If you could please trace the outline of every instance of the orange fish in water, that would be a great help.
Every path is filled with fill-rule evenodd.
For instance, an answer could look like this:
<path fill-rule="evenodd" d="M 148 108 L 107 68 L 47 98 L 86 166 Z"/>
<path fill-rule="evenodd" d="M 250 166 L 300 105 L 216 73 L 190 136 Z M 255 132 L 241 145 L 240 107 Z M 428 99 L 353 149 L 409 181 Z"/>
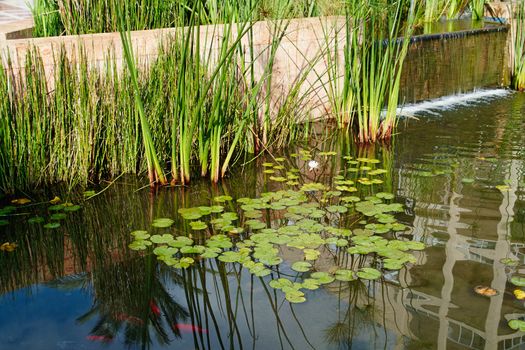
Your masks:
<path fill-rule="evenodd" d="M 177 323 L 178 324 L 174 324 L 172 328 L 177 329 L 183 333 L 191 333 L 195 332 L 202 333 L 208 333 L 208 330 L 191 324 Z"/>
<path fill-rule="evenodd" d="M 490 297 L 497 295 L 499 293 L 494 289 L 492 288 L 487 286 L 483 286 L 479 285 L 474 288 L 474 291 L 478 294 L 483 296 Z"/>
<path fill-rule="evenodd" d="M 90 335 L 85 338 L 88 340 L 93 341 L 110 342 L 114 339 L 113 338 L 108 336 L 98 335 Z"/>
<path fill-rule="evenodd" d="M 150 300 L 149 305 L 151 310 L 156 316 L 160 316 L 161 312 L 159 307 L 157 305 L 153 300 Z"/>

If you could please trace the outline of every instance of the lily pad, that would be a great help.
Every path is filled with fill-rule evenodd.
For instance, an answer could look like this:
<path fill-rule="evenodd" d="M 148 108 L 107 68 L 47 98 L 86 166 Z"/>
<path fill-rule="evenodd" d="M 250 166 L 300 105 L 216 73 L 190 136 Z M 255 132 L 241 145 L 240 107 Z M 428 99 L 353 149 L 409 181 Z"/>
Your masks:
<path fill-rule="evenodd" d="M 341 281 L 346 282 L 353 281 L 356 279 L 354 271 L 346 269 L 340 269 L 335 272 L 335 279 Z"/>
<path fill-rule="evenodd" d="M 363 268 L 362 268 L 357 272 L 357 276 L 362 279 L 371 280 L 375 280 L 380 278 L 381 276 L 381 272 L 376 269 L 367 267 Z"/>
<path fill-rule="evenodd" d="M 513 319 L 515 320 L 510 320 L 508 323 L 509 327 L 514 330 L 518 330 L 522 332 L 525 332 L 525 321 L 523 320 Z"/>
<path fill-rule="evenodd" d="M 310 270 L 312 266 L 311 263 L 303 261 L 299 261 L 292 264 L 291 269 L 298 272 L 306 272 Z"/>
<path fill-rule="evenodd" d="M 33 224 L 41 223 L 45 222 L 45 219 L 44 218 L 39 216 L 34 216 L 36 217 L 33 217 L 29 219 L 28 218 L 28 223 Z"/>
<path fill-rule="evenodd" d="M 199 221 L 192 221 L 194 222 L 190 222 L 190 227 L 191 225 L 192 230 L 203 230 L 209 227 L 207 225 L 205 222 Z"/>
<path fill-rule="evenodd" d="M 521 287 L 525 287 L 525 277 L 521 276 L 513 276 L 511 279 L 511 283 L 517 286 Z"/>
<path fill-rule="evenodd" d="M 320 284 L 327 284 L 332 283 L 335 279 L 335 278 L 326 272 L 315 272 L 310 275 L 311 278 L 318 280 Z"/>
<path fill-rule="evenodd" d="M 175 221 L 169 218 L 158 218 L 153 221 L 152 226 L 159 228 L 166 228 L 172 226 L 174 222 Z"/>
<path fill-rule="evenodd" d="M 133 250 L 143 250 L 147 249 L 147 247 L 152 245 L 152 243 L 150 241 L 146 240 L 136 240 L 134 241 L 128 245 L 129 248 Z"/>
<path fill-rule="evenodd" d="M 45 224 L 43 227 L 47 229 L 53 229 L 57 228 L 61 226 L 60 223 L 56 222 L 52 222 Z"/>
<path fill-rule="evenodd" d="M 73 205 L 69 206 L 66 206 L 64 209 L 64 211 L 69 212 L 73 212 L 77 211 L 81 209 L 81 206 L 79 205 Z"/>
<path fill-rule="evenodd" d="M 164 234 L 162 235 L 154 235 L 150 237 L 150 239 L 152 243 L 161 244 L 169 244 L 174 241 L 174 239 L 173 235 L 169 234 Z"/>

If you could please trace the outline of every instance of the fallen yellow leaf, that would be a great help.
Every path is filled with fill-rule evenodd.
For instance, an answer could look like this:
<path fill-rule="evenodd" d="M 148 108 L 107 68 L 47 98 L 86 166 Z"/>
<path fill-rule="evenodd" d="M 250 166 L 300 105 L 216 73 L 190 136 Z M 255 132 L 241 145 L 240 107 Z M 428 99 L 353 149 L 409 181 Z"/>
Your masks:
<path fill-rule="evenodd" d="M 26 198 L 18 198 L 20 199 L 15 199 L 10 202 L 13 204 L 17 204 L 22 205 L 26 204 L 31 203 L 31 200 Z"/>
<path fill-rule="evenodd" d="M 515 291 L 513 292 L 515 297 L 519 300 L 521 300 L 525 299 L 525 291 L 519 289 L 515 289 L 517 290 L 513 290 Z"/>
<path fill-rule="evenodd" d="M 52 204 L 56 204 L 60 202 L 62 200 L 57 196 L 55 196 L 52 200 L 48 201 Z"/>

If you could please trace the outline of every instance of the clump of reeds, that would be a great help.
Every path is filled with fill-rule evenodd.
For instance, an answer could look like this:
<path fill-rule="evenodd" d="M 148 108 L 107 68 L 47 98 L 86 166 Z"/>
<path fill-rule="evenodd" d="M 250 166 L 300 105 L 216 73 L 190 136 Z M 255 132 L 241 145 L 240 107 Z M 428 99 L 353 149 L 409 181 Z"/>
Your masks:
<path fill-rule="evenodd" d="M 396 124 L 401 74 L 414 26 L 415 14 L 415 8 L 412 3 L 407 15 L 403 1 L 395 2 L 387 6 L 359 1 L 354 1 L 350 6 L 347 12 L 346 40 L 344 44 L 344 76 L 333 108 L 340 127 L 351 127 L 358 142 L 367 143 L 390 139 Z"/>
<path fill-rule="evenodd" d="M 525 91 L 525 0 L 511 5 L 511 9 L 510 13 L 513 13 L 511 27 L 511 53 L 512 57 L 511 72 L 511 84 L 514 89 L 521 91 Z"/>
<path fill-rule="evenodd" d="M 163 184 L 170 180 L 163 175 L 168 168 L 173 182 L 188 183 L 197 170 L 215 182 L 225 176 L 231 164 L 244 155 L 263 151 L 271 147 L 285 145 L 301 136 L 294 122 L 299 115 L 289 112 L 308 113 L 299 109 L 298 87 L 292 88 L 286 102 L 275 110 L 266 108 L 272 104 L 269 81 L 273 68 L 273 58 L 286 29 L 286 21 L 275 21 L 274 42 L 268 48 L 270 58 L 264 67 L 257 66 L 262 77 L 257 79 L 253 76 L 256 52 L 249 34 L 253 26 L 244 14 L 233 12 L 229 23 L 209 28 L 213 33 L 206 44 L 199 34 L 199 24 L 193 24 L 163 42 L 157 59 L 149 68 L 138 71 L 127 31 L 122 31 L 127 70 L 121 72 L 110 56 L 102 69 L 90 67 L 86 58 L 81 56 L 75 63 L 69 62 L 65 52 L 56 59 L 55 77 L 49 80 L 37 54 L 30 53 L 20 73 L 9 64 L 0 68 L 0 127 L 1 168 L 0 189 L 5 192 L 37 185 L 64 181 L 80 184 L 114 176 L 124 172 L 138 173 L 147 170 L 151 183 Z M 202 10 L 195 5 L 195 13 Z"/>

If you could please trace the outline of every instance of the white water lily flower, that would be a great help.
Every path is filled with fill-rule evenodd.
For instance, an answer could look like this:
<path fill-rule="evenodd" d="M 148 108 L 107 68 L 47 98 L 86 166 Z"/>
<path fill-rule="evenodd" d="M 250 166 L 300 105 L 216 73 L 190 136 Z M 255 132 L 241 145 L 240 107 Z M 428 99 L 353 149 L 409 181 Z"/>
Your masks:
<path fill-rule="evenodd" d="M 308 165 L 310 171 L 311 171 L 318 168 L 319 167 L 319 163 L 318 162 L 314 160 L 310 160 L 307 165 Z"/>

